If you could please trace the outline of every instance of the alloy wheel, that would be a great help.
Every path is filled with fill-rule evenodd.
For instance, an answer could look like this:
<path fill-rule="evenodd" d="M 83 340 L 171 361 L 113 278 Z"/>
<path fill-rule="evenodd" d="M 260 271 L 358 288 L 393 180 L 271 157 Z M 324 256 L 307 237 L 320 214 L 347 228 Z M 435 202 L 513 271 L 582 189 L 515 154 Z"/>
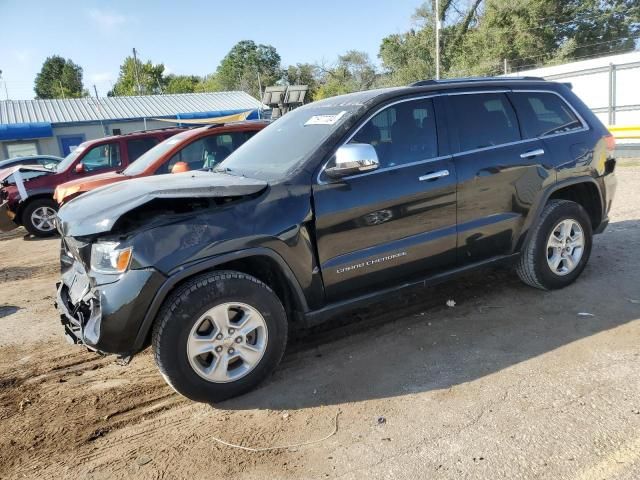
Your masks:
<path fill-rule="evenodd" d="M 579 222 L 573 219 L 566 219 L 561 221 L 553 228 L 547 242 L 547 263 L 552 272 L 557 275 L 563 276 L 573 272 L 578 265 L 583 255 L 585 244 L 584 232 Z"/>
<path fill-rule="evenodd" d="M 187 353 L 189 362 L 194 371 L 205 380 L 215 383 L 226 383 L 238 380 L 248 374 L 258 365 L 264 354 L 267 346 L 268 336 L 267 325 L 262 315 L 254 308 L 249 305 L 241 303 L 223 303 L 212 308 L 206 312 L 196 321 L 189 334 L 187 342 Z"/>
<path fill-rule="evenodd" d="M 52 232 L 55 228 L 55 224 L 56 212 L 53 208 L 46 206 L 41 206 L 33 211 L 31 215 L 31 221 L 34 227 L 39 230 L 43 232 Z"/>

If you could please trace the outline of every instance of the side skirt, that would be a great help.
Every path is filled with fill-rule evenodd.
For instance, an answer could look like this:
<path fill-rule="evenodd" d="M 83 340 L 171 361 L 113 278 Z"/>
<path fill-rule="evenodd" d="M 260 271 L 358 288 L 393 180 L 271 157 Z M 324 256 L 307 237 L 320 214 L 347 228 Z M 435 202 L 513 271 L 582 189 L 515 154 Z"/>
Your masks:
<path fill-rule="evenodd" d="M 323 323 L 339 313 L 357 308 L 382 299 L 387 296 L 395 295 L 409 289 L 420 286 L 424 287 L 431 286 L 447 281 L 465 273 L 490 266 L 513 263 L 518 257 L 520 253 L 515 253 L 510 255 L 493 257 L 482 261 L 449 270 L 449 271 L 425 277 L 421 279 L 358 296 L 353 298 L 330 304 L 320 309 L 305 313 L 301 323 L 304 328 L 308 328 Z"/>

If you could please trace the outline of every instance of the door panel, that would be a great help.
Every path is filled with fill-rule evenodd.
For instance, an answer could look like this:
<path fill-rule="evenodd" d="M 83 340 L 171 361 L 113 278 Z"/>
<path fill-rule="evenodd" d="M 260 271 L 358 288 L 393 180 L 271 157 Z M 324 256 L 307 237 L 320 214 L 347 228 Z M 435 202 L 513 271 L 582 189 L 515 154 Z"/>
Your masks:
<path fill-rule="evenodd" d="M 549 171 L 541 164 L 542 158 L 521 158 L 520 154 L 543 148 L 543 143 L 535 139 L 530 141 L 507 146 L 498 147 L 479 152 L 455 155 L 455 162 L 458 173 L 458 258 L 460 264 L 473 263 L 493 256 L 511 253 L 515 242 L 522 228 L 525 218 L 535 199 L 550 175 Z"/>
<path fill-rule="evenodd" d="M 449 118 L 455 120 L 454 144 L 459 153 L 453 155 L 458 175 L 458 263 L 462 265 L 477 262 L 493 256 L 508 254 L 512 252 L 529 210 L 543 186 L 553 176 L 548 164 L 550 157 L 544 150 L 545 145 L 539 139 L 521 140 L 520 126 L 514 110 L 505 93 L 476 92 L 472 94 L 449 96 Z"/>
<path fill-rule="evenodd" d="M 314 199 L 318 252 L 327 298 L 333 300 L 372 288 L 380 288 L 453 265 L 455 261 L 456 233 L 456 177 L 454 163 L 448 158 L 355 176 L 340 182 L 314 186 Z M 420 181 L 419 177 L 447 169 L 449 175 L 432 180 Z"/>
<path fill-rule="evenodd" d="M 448 142 L 437 135 L 445 129 L 436 127 L 436 110 L 441 111 L 440 103 L 435 105 L 431 98 L 415 98 L 398 101 L 374 113 L 352 136 L 351 143 L 366 143 L 374 146 L 379 160 L 378 170 L 352 176 L 338 181 L 326 178 L 313 188 L 318 253 L 327 299 L 331 301 L 355 294 L 383 288 L 454 265 L 456 257 L 456 173 L 454 163 L 448 153 Z"/>

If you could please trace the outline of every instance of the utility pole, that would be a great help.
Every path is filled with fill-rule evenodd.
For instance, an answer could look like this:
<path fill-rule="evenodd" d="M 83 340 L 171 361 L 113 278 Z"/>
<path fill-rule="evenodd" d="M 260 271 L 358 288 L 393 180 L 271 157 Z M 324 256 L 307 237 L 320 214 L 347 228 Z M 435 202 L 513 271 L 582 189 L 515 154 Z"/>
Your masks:
<path fill-rule="evenodd" d="M 133 48 L 134 68 L 134 72 L 137 86 L 138 94 L 138 95 L 142 95 L 142 91 L 139 79 L 138 68 L 137 53 L 135 47 Z"/>
<path fill-rule="evenodd" d="M 504 73 L 505 75 L 508 74 L 508 61 L 505 57 L 504 59 Z"/>
<path fill-rule="evenodd" d="M 64 90 L 60 79 L 59 81 L 59 85 L 61 90 L 61 94 L 63 99 L 66 99 L 64 92 Z"/>
<path fill-rule="evenodd" d="M 6 100 L 9 100 L 8 92 L 7 88 L 7 84 L 6 80 L 2 83 L 4 83 L 4 87 L 5 91 Z M 0 80 L 2 80 L 2 70 L 0 70 Z"/>
<path fill-rule="evenodd" d="M 435 0 L 435 41 L 436 45 L 435 49 L 436 73 L 436 80 L 440 79 L 440 28 L 441 26 L 440 21 L 439 0 Z"/>
<path fill-rule="evenodd" d="M 98 94 L 97 89 L 95 83 L 93 86 L 95 94 L 96 99 L 98 99 Z"/>
<path fill-rule="evenodd" d="M 257 71 L 257 77 L 259 89 L 259 100 L 262 101 L 262 87 L 260 73 L 259 68 Z"/>

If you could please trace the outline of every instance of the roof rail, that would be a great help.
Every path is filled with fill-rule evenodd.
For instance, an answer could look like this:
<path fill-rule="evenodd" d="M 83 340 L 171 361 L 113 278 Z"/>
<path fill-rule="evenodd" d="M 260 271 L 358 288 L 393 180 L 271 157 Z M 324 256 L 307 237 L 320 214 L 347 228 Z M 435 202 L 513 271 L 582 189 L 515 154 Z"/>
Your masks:
<path fill-rule="evenodd" d="M 183 129 L 188 127 L 180 127 L 176 125 L 176 126 L 163 127 L 137 130 L 113 136 L 124 136 L 143 133 L 150 132 L 154 132 L 168 130 L 179 129 Z"/>
<path fill-rule="evenodd" d="M 518 77 L 463 77 L 435 80 L 436 79 L 423 80 L 412 83 L 409 86 L 413 87 L 448 84 L 482 82 L 505 81 L 541 81 L 545 78 L 532 76 L 522 76 Z"/>

